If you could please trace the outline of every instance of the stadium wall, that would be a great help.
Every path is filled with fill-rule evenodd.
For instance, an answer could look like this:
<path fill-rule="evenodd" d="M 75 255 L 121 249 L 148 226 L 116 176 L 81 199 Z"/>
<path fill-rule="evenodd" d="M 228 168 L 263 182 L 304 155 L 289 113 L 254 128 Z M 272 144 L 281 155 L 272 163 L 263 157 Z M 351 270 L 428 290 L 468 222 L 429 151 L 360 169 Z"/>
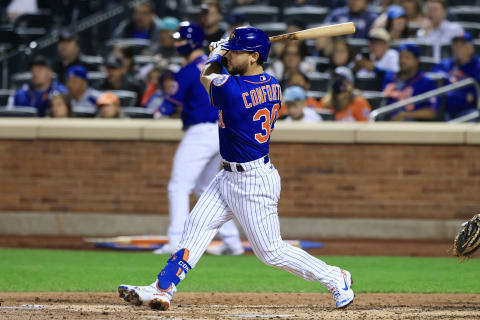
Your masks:
<path fill-rule="evenodd" d="M 319 124 L 277 123 L 273 134 L 270 155 L 282 178 L 282 192 L 279 207 L 283 233 L 288 237 L 403 238 L 448 239 L 455 233 L 459 223 L 480 210 L 480 124 L 410 123 L 323 123 Z M 138 233 L 166 233 L 168 222 L 167 186 L 174 152 L 182 135 L 180 122 L 176 120 L 94 120 L 3 119 L 0 123 L 0 234 L 29 235 L 33 234 L 74 235 L 114 235 Z"/>

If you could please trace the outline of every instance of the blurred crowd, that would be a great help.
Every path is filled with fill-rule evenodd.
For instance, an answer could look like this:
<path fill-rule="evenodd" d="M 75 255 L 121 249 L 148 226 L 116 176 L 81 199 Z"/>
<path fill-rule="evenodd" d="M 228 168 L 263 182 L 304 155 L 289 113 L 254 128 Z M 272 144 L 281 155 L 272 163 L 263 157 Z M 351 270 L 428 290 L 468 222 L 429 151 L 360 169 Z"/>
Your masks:
<path fill-rule="evenodd" d="M 352 36 L 300 41 L 277 42 L 272 45 L 266 71 L 276 77 L 282 85 L 284 105 L 279 116 L 286 121 L 316 122 L 325 120 L 342 121 L 369 121 L 372 110 L 469 78 L 480 80 L 480 61 L 477 54 L 480 31 L 472 16 L 454 8 L 458 1 L 435 0 L 305 0 L 261 1 L 249 0 L 107 1 L 58 1 L 15 0 L 2 2 L 1 19 L 5 25 L 14 24 L 25 16 L 47 9 L 60 27 L 54 56 L 34 53 L 22 72 L 9 75 L 11 92 L 4 108 L 10 110 L 31 107 L 39 117 L 89 117 L 112 118 L 135 117 L 177 117 L 181 110 L 165 116 L 159 108 L 165 98 L 177 91 L 175 74 L 183 63 L 171 36 L 182 20 L 189 20 L 201 26 L 205 34 L 205 53 L 210 42 L 226 38 L 235 27 L 253 25 L 263 29 L 270 35 L 292 32 L 315 26 L 353 21 L 357 30 Z M 435 97 L 400 107 L 383 116 L 380 120 L 397 121 L 447 121 L 474 112 L 477 108 L 477 91 L 473 85 L 448 92 L 445 96 Z M 102 48 L 91 48 L 85 38 L 68 23 L 69 19 L 81 19 L 101 10 L 107 10 L 123 4 L 129 9 L 126 17 L 119 21 L 114 20 L 105 27 L 109 37 Z"/>

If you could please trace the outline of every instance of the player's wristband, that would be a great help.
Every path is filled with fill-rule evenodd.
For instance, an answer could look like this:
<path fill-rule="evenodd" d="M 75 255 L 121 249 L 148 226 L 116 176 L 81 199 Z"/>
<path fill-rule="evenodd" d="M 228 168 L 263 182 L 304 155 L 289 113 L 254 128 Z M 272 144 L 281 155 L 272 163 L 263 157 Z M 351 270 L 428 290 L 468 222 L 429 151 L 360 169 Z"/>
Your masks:
<path fill-rule="evenodd" d="M 218 54 L 215 54 L 209 58 L 205 63 L 206 64 L 213 63 L 217 63 L 221 65 L 222 63 L 222 55 Z"/>

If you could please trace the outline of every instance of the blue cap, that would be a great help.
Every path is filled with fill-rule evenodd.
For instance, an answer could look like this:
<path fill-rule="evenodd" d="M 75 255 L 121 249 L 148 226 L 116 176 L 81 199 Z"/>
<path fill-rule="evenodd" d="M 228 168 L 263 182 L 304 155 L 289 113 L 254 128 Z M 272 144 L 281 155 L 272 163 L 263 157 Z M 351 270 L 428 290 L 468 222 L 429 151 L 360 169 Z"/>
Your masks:
<path fill-rule="evenodd" d="M 283 94 L 284 101 L 294 101 L 305 100 L 306 98 L 306 93 L 304 89 L 302 87 L 298 86 L 291 86 L 287 88 L 286 88 Z"/>
<path fill-rule="evenodd" d="M 387 17 L 389 20 L 401 17 L 407 17 L 407 15 L 403 7 L 399 5 L 391 5 L 386 9 Z"/>
<path fill-rule="evenodd" d="M 169 16 L 168 16 L 161 19 L 157 23 L 157 28 L 160 30 L 165 30 L 176 31 L 178 27 L 180 22 L 177 18 Z"/>
<path fill-rule="evenodd" d="M 464 41 L 472 43 L 473 42 L 473 38 L 471 34 L 470 33 L 466 31 L 462 31 L 460 34 L 456 35 L 453 39 L 453 41 L 458 40 L 464 40 Z"/>
<path fill-rule="evenodd" d="M 66 79 L 70 78 L 71 76 L 75 76 L 83 79 L 86 81 L 88 81 L 87 76 L 87 71 L 85 67 L 79 65 L 75 65 L 71 67 L 70 67 L 67 72 L 66 75 Z"/>
<path fill-rule="evenodd" d="M 409 51 L 410 52 L 418 59 L 420 55 L 420 50 L 418 45 L 410 43 L 405 43 L 407 44 L 401 44 L 397 49 L 399 53 L 400 53 L 405 50 Z"/>

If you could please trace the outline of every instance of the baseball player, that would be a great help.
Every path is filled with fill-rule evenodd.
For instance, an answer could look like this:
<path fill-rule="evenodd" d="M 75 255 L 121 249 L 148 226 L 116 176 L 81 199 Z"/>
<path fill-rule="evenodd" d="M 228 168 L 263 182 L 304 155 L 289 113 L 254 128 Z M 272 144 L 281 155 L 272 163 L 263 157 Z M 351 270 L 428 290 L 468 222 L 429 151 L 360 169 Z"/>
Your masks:
<path fill-rule="evenodd" d="M 270 47 L 269 39 L 262 30 L 252 27 L 241 27 L 235 29 L 227 42 L 211 44 L 215 47 L 202 72 L 201 80 L 219 114 L 219 126 L 220 152 L 223 159 L 223 169 L 209 185 L 187 219 L 179 250 L 172 255 L 156 280 L 149 286 L 120 285 L 118 289 L 120 297 L 133 304 L 145 304 L 154 309 L 167 310 L 178 284 L 197 263 L 220 226 L 234 217 L 238 219 L 250 242 L 255 255 L 267 265 L 283 269 L 308 281 L 318 281 L 332 292 L 337 308 L 344 308 L 353 302 L 354 294 L 351 288 L 351 276 L 349 272 L 328 264 L 312 256 L 303 250 L 287 244 L 281 239 L 277 207 L 280 194 L 280 176 L 271 162 L 268 154 L 270 137 L 281 105 L 282 95 L 278 80 L 263 71 L 262 65 L 267 59 Z M 222 74 L 222 63 L 229 74 Z"/>
<path fill-rule="evenodd" d="M 210 182 L 219 171 L 221 160 L 219 152 L 218 133 L 218 114 L 210 103 L 208 95 L 200 82 L 200 73 L 208 57 L 204 53 L 202 49 L 204 34 L 200 26 L 187 22 L 182 22 L 179 26 L 178 31 L 171 36 L 175 39 L 176 49 L 186 60 L 186 65 L 175 75 L 178 86 L 176 93 L 166 97 L 159 109 L 163 115 L 171 115 L 181 108 L 181 116 L 185 134 L 174 156 L 172 172 L 168 187 L 170 224 L 168 231 L 169 243 L 154 252 L 158 254 L 171 254 L 175 252 L 180 241 L 186 218 L 189 212 L 189 196 L 193 189 L 198 198 Z M 232 220 L 220 227 L 219 232 L 223 242 L 224 252 L 240 255 L 244 252 L 238 230 Z"/>

